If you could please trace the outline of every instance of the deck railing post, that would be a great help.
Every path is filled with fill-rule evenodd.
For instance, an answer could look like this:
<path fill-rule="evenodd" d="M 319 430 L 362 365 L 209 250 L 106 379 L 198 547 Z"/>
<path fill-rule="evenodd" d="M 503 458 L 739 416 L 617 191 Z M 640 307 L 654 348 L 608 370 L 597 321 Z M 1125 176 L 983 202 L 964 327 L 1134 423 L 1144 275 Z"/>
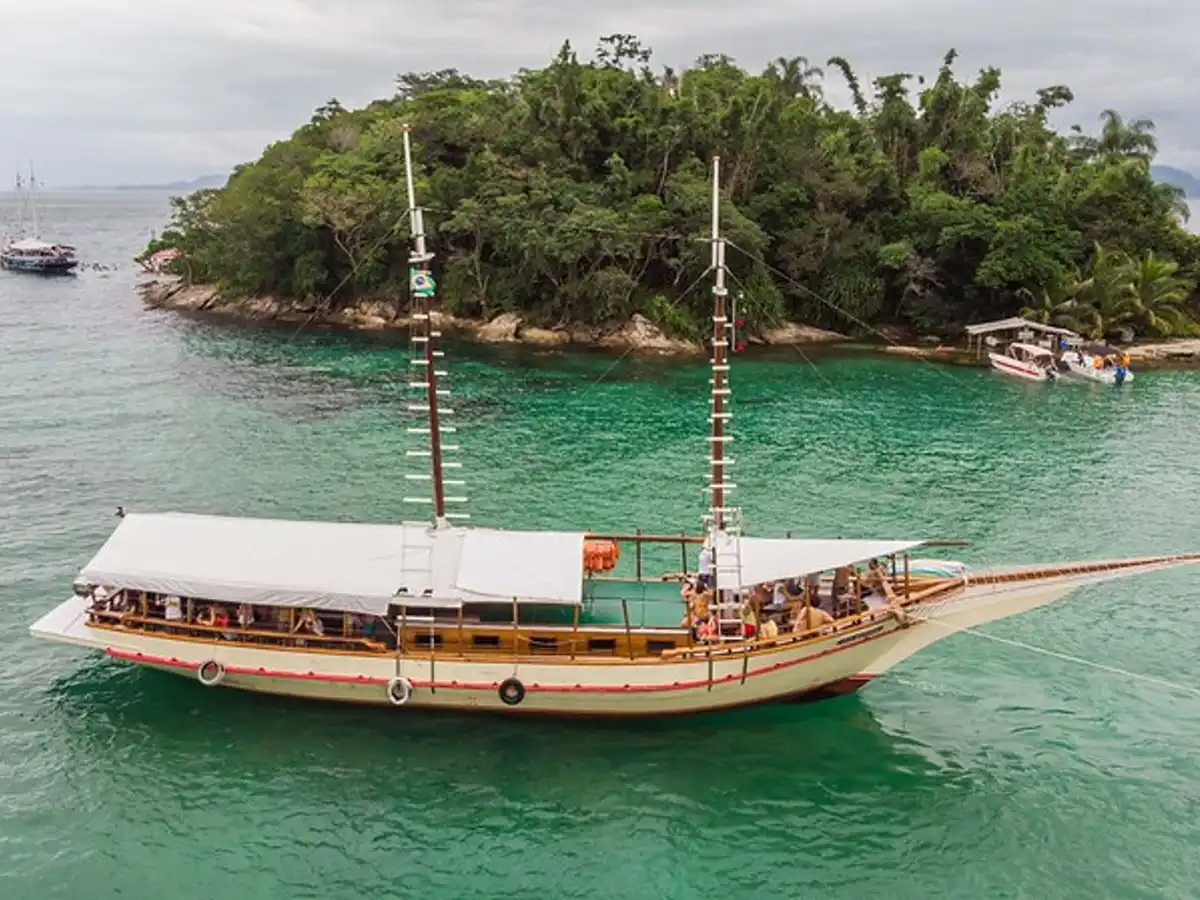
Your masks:
<path fill-rule="evenodd" d="M 904 591 L 906 601 L 910 599 L 911 595 L 910 559 L 909 554 L 905 552 L 904 557 Z"/>
<path fill-rule="evenodd" d="M 631 626 L 627 598 L 622 597 L 621 601 L 628 654 L 631 660 L 635 658 L 634 649 L 632 639 Z"/>
<path fill-rule="evenodd" d="M 513 647 L 512 647 L 514 658 L 519 654 L 519 632 L 520 628 L 519 617 L 519 603 L 518 599 L 515 595 L 512 602 L 513 612 Z"/>
<path fill-rule="evenodd" d="M 642 580 L 643 571 L 642 548 L 642 543 L 641 539 L 642 531 L 639 527 L 636 531 L 636 535 L 638 539 L 635 543 L 636 551 L 635 550 L 636 564 L 636 577 L 639 582 Z"/>

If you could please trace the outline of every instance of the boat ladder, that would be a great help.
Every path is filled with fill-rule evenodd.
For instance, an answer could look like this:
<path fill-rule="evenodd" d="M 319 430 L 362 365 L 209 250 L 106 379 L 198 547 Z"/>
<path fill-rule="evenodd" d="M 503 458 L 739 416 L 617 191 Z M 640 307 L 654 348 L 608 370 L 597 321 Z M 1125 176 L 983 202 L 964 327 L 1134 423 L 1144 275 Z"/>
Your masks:
<path fill-rule="evenodd" d="M 745 639 L 744 601 L 737 587 L 742 577 L 741 539 L 742 533 L 742 517 L 740 508 L 732 508 L 726 511 L 722 530 L 718 532 L 713 526 L 713 519 L 707 519 L 705 523 L 707 533 L 713 535 L 714 557 L 713 561 L 714 583 L 714 600 L 710 607 L 715 613 L 717 628 L 717 639 L 721 641 L 740 641 Z M 724 541 L 717 543 L 717 534 L 722 534 L 729 539 L 728 550 L 722 553 Z"/>
<path fill-rule="evenodd" d="M 430 416 L 431 402 L 437 403 L 437 423 L 426 421 L 406 429 L 408 435 L 420 436 L 421 448 L 406 450 L 406 457 L 413 461 L 428 461 L 432 466 L 433 472 L 405 473 L 405 481 L 430 484 L 431 494 L 423 496 L 404 496 L 403 502 L 413 504 L 434 504 L 435 474 L 441 479 L 440 489 L 459 489 L 454 496 L 443 493 L 444 504 L 463 504 L 468 502 L 464 492 L 465 482 L 461 477 L 446 477 L 446 473 L 461 474 L 462 463 L 453 456 L 462 449 L 458 443 L 445 443 L 444 439 L 455 434 L 456 428 L 442 423 L 443 419 L 453 418 L 454 410 L 440 404 L 451 395 L 447 382 L 450 374 L 444 367 L 444 351 L 433 349 L 430 342 L 441 336 L 437 320 L 440 314 L 433 310 L 414 313 L 411 339 L 409 388 L 416 392 L 418 402 L 408 403 L 408 412 L 419 419 Z M 466 512 L 446 512 L 443 517 L 448 520 L 465 520 L 471 518 Z M 433 432 L 436 427 L 437 433 L 435 442 Z"/>

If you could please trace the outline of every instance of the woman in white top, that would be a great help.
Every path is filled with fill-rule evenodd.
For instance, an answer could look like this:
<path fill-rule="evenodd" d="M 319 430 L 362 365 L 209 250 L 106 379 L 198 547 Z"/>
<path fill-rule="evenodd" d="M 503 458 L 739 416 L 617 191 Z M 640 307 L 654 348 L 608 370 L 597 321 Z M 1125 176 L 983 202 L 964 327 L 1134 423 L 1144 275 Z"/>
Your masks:
<path fill-rule="evenodd" d="M 164 618 L 168 621 L 181 621 L 183 617 L 182 601 L 178 596 L 172 595 L 167 595 L 164 599 Z"/>

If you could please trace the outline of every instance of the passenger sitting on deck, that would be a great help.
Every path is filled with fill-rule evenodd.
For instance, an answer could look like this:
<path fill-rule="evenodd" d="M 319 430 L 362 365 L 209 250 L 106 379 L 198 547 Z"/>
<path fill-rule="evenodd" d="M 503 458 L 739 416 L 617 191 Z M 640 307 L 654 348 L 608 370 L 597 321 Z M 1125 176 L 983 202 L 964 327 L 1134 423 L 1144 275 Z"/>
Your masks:
<path fill-rule="evenodd" d="M 867 573 L 864 579 L 864 586 L 868 588 L 873 598 L 880 598 L 888 603 L 894 602 L 895 595 L 886 571 L 885 566 L 876 559 L 871 559 L 869 564 Z M 882 601 L 873 603 L 868 599 L 868 606 L 875 607 L 883 605 Z"/>
<path fill-rule="evenodd" d="M 869 608 L 876 609 L 886 607 L 894 611 L 898 619 L 902 622 L 906 622 L 907 618 L 896 594 L 887 575 L 886 567 L 876 559 L 871 559 L 866 582 L 872 593 L 872 597 L 866 601 Z M 878 602 L 882 596 L 884 602 Z"/>
<path fill-rule="evenodd" d="M 319 636 L 324 636 L 324 630 L 323 625 L 313 610 L 305 609 L 300 612 L 293 631 L 296 632 L 305 632 Z"/>
<path fill-rule="evenodd" d="M 223 606 L 214 604 L 206 607 L 202 610 L 197 618 L 198 624 L 211 627 L 227 627 L 229 623 L 229 617 L 228 613 Z"/>
<path fill-rule="evenodd" d="M 163 601 L 164 617 L 168 622 L 175 621 L 181 621 L 183 618 L 183 610 L 181 598 L 172 594 L 164 597 Z"/>
<path fill-rule="evenodd" d="M 832 607 L 835 612 L 841 608 L 843 595 L 849 591 L 851 581 L 852 571 L 849 566 L 844 566 L 836 569 L 834 574 L 832 588 Z"/>
<path fill-rule="evenodd" d="M 249 604 L 240 604 L 237 610 L 237 617 L 238 625 L 242 628 L 248 628 L 255 623 L 255 619 L 252 606 Z"/>
<path fill-rule="evenodd" d="M 824 629 L 835 621 L 831 615 L 820 607 L 805 605 L 798 609 L 797 616 L 792 629 L 794 633 L 802 633 Z"/>
<path fill-rule="evenodd" d="M 753 638 L 757 637 L 759 630 L 758 623 L 759 619 L 756 605 L 752 599 L 744 604 L 742 613 L 743 617 L 743 632 L 746 638 Z"/>
<path fill-rule="evenodd" d="M 97 585 L 92 587 L 89 593 L 92 603 L 93 610 L 103 610 L 108 608 L 110 595 L 108 590 L 102 585 Z"/>
<path fill-rule="evenodd" d="M 783 582 L 775 582 L 772 589 L 771 598 L 769 608 L 773 611 L 777 612 L 785 609 L 788 601 L 787 592 Z"/>

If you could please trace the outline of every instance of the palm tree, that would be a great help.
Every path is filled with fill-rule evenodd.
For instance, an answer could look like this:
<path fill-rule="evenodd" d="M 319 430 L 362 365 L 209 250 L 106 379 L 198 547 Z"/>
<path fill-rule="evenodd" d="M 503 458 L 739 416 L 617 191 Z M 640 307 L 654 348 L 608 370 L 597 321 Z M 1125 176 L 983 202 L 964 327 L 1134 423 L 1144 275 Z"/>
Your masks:
<path fill-rule="evenodd" d="M 1150 162 L 1157 153 L 1157 145 L 1154 121 L 1147 119 L 1137 119 L 1126 123 L 1116 110 L 1106 109 L 1101 114 L 1103 125 L 1097 146 L 1100 156 L 1107 159 L 1122 158 L 1138 158 Z"/>
<path fill-rule="evenodd" d="M 1131 262 L 1122 251 L 1110 251 L 1095 243 L 1093 255 L 1086 276 L 1069 287 L 1078 302 L 1078 319 L 1084 333 L 1093 338 L 1101 338 L 1118 333 L 1137 317 L 1128 289 Z"/>
<path fill-rule="evenodd" d="M 1060 281 L 1036 294 L 1026 288 L 1020 289 L 1018 293 L 1030 302 L 1019 311 L 1022 317 L 1041 324 L 1062 327 L 1078 333 L 1086 332 L 1090 319 L 1089 308 L 1080 302 L 1077 296 L 1078 287 L 1082 280 L 1077 269 Z"/>
<path fill-rule="evenodd" d="M 1127 294 L 1134 322 L 1144 329 L 1166 336 L 1190 330 L 1194 323 L 1186 313 L 1186 305 L 1193 285 L 1175 275 L 1179 267 L 1177 263 L 1159 258 L 1150 250 L 1142 259 L 1135 262 L 1130 266 Z"/>
<path fill-rule="evenodd" d="M 1107 162 L 1125 159 L 1137 159 L 1149 163 L 1157 153 L 1157 141 L 1154 133 L 1156 124 L 1150 119 L 1138 119 L 1128 122 L 1114 109 L 1105 109 L 1101 115 L 1103 124 L 1100 135 L 1096 137 L 1085 134 L 1078 125 L 1072 125 L 1070 143 L 1077 154 L 1086 159 L 1096 159 Z"/>
<path fill-rule="evenodd" d="M 820 78 L 823 78 L 823 69 L 811 66 L 807 57 L 801 56 L 789 58 L 780 56 L 767 66 L 767 74 L 778 81 L 781 92 L 789 99 L 802 96 L 817 99 L 821 94 Z"/>
<path fill-rule="evenodd" d="M 1191 212 L 1184 189 L 1176 185 L 1165 182 L 1157 182 L 1154 186 L 1154 191 L 1170 209 L 1173 214 L 1186 223 L 1190 220 Z"/>
<path fill-rule="evenodd" d="M 839 56 L 833 56 L 827 62 L 827 66 L 838 69 L 843 75 L 851 92 L 853 104 L 859 116 L 865 117 L 868 111 L 868 107 L 856 74 L 846 59 Z"/>

